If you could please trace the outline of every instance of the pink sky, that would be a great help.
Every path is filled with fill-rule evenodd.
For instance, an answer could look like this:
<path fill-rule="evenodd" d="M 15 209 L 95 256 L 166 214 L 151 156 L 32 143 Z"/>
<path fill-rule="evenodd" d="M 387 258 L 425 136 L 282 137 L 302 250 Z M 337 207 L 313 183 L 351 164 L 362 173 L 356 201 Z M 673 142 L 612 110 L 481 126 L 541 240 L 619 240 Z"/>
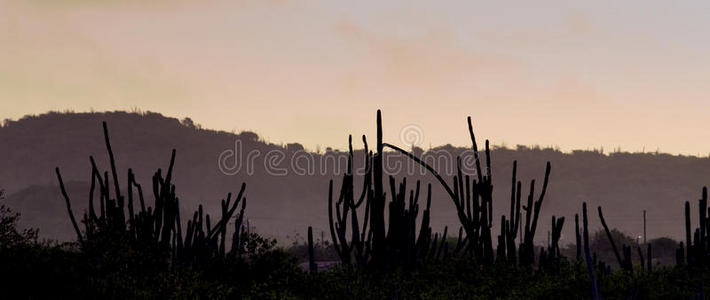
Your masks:
<path fill-rule="evenodd" d="M 13 118 L 55 110 L 129 110 L 136 107 L 180 118 L 188 116 L 205 127 L 224 130 L 253 130 L 273 142 L 300 142 L 310 149 L 328 147 L 345 148 L 348 134 L 374 136 L 375 109 L 384 109 L 386 139 L 402 146 L 400 131 L 413 125 L 422 133 L 419 146 L 446 144 L 468 145 L 465 117 L 471 114 L 480 137 L 490 138 L 494 144 L 555 145 L 563 150 L 595 148 L 656 151 L 700 155 L 710 154 L 710 123 L 706 115 L 710 106 L 710 4 L 706 1 L 672 3 L 665 1 L 596 1 L 590 3 L 567 1 L 547 1 L 525 4 L 504 1 L 497 4 L 473 1 L 434 2 L 430 1 L 294 1 L 164 1 L 0 0 L 0 118 Z"/>

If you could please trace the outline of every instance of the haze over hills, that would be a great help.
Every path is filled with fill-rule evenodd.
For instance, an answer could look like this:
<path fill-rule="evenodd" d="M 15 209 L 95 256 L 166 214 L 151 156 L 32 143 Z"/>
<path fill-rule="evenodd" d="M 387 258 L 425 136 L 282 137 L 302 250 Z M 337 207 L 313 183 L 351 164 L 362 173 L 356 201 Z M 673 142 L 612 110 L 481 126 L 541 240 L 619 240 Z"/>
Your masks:
<path fill-rule="evenodd" d="M 328 181 L 334 178 L 335 194 L 339 190 L 341 174 L 345 171 L 346 153 L 329 149 L 321 153 L 306 152 L 299 144 L 278 145 L 264 142 L 253 132 L 232 133 L 202 129 L 187 119 L 182 121 L 155 113 L 108 112 L 104 113 L 51 113 L 5 122 L 0 129 L 0 187 L 6 189 L 8 206 L 22 214 L 22 225 L 39 227 L 41 237 L 66 240 L 74 237 L 53 168 L 60 167 L 77 214 L 86 207 L 90 170 L 89 155 L 93 155 L 101 170 L 108 170 L 109 166 L 100 122 L 107 121 L 116 160 L 120 184 L 125 187 L 127 170 L 132 167 L 146 192 L 146 198 L 151 204 L 150 181 L 155 170 L 168 167 L 171 149 L 177 150 L 174 179 L 183 210 L 194 210 L 201 202 L 209 212 L 216 212 L 221 199 L 229 192 L 237 193 L 242 182 L 246 182 L 247 214 L 251 225 L 259 232 L 288 241 L 297 234 L 303 236 L 308 225 L 328 236 L 327 209 Z M 545 161 L 553 163 L 549 189 L 542 210 L 541 221 L 546 229 L 552 214 L 567 218 L 562 244 L 573 243 L 574 213 L 581 211 L 581 202 L 586 201 L 593 207 L 602 204 L 608 224 L 632 235 L 642 234 L 642 210 L 648 210 L 648 238 L 670 236 L 679 239 L 683 233 L 682 204 L 688 200 L 696 207 L 702 186 L 710 181 L 710 159 L 654 153 L 603 153 L 592 151 L 565 153 L 554 150 L 518 146 L 514 149 L 498 147 L 491 151 L 494 189 L 494 208 L 496 215 L 509 210 L 510 179 L 513 159 L 518 161 L 518 178 L 523 181 L 525 196 L 531 179 L 537 179 L 538 192 L 544 173 Z M 453 232 L 459 228 L 454 208 L 444 191 L 431 175 L 413 168 L 409 161 L 393 153 L 387 153 L 388 168 L 400 183 L 402 175 L 407 175 L 410 188 L 417 179 L 422 181 L 422 195 L 426 193 L 426 183 L 432 183 L 432 228 L 441 232 L 446 224 Z M 470 156 L 468 149 L 448 145 L 426 150 L 414 149 L 418 153 L 440 163 L 438 170 L 451 178 L 456 155 Z M 363 152 L 355 151 L 355 168 L 361 168 Z M 353 147 L 362 149 L 360 138 L 355 134 Z M 453 134 L 467 135 L 465 124 Z M 538 232 L 538 241 L 545 242 L 546 233 Z M 490 139 L 495 143 L 495 137 L 478 136 L 478 140 Z M 388 130 L 385 111 L 384 130 Z M 374 137 L 370 137 L 370 145 L 374 145 Z M 349 133 L 343 132 L 343 142 Z M 599 226 L 595 220 L 591 226 Z"/>

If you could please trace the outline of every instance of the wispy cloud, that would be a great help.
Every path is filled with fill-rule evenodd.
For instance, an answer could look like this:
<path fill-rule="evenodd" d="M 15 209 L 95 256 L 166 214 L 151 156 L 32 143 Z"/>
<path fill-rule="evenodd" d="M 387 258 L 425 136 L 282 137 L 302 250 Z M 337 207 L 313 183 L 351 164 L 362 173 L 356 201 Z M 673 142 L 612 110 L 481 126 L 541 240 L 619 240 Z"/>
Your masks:
<path fill-rule="evenodd" d="M 479 77 L 483 74 L 510 72 L 520 68 L 521 62 L 514 57 L 478 50 L 462 43 L 458 39 L 454 31 L 449 28 L 435 28 L 413 36 L 400 36 L 384 31 L 371 31 L 346 20 L 336 24 L 335 29 L 339 34 L 350 41 L 356 46 L 365 47 L 380 70 L 370 70 L 372 76 L 380 75 L 405 85 L 424 86 L 445 86 Z"/>
<path fill-rule="evenodd" d="M 401 127 L 415 121 L 425 131 L 424 144 L 467 143 L 465 135 L 450 137 L 450 128 L 459 128 L 466 115 L 474 116 L 482 134 L 511 143 L 557 144 L 564 148 L 644 145 L 679 152 L 706 152 L 707 142 L 687 137 L 710 130 L 709 123 L 696 122 L 710 106 L 710 97 L 705 78 L 710 77 L 710 24 L 702 13 L 708 4 L 686 2 L 672 6 L 658 2 L 588 3 L 555 0 L 543 6 L 537 3 L 483 3 L 467 1 L 440 3 L 425 1 L 354 2 L 317 0 L 97 1 L 71 0 L 0 0 L 0 118 L 13 117 L 55 109 L 126 109 L 135 106 L 180 117 L 189 115 L 207 127 L 226 129 L 254 129 L 276 141 L 299 141 L 314 149 L 316 145 L 343 145 L 343 132 L 361 132 L 377 107 L 388 111 L 388 126 Z M 647 134 L 652 127 L 656 135 Z"/>

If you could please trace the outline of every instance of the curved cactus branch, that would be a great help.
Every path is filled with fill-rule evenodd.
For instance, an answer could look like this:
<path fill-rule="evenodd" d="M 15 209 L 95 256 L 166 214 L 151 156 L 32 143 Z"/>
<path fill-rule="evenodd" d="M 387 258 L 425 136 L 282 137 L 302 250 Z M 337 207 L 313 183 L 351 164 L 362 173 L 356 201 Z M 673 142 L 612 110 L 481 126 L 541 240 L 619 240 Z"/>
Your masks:
<path fill-rule="evenodd" d="M 446 182 L 439 174 L 438 172 L 434 170 L 431 166 L 417 157 L 413 154 L 405 150 L 393 145 L 387 143 L 383 143 L 383 147 L 384 146 L 399 152 L 426 168 L 441 184 L 452 199 L 456 202 L 458 198 L 450 186 Z M 458 207 L 458 203 L 457 204 Z"/>

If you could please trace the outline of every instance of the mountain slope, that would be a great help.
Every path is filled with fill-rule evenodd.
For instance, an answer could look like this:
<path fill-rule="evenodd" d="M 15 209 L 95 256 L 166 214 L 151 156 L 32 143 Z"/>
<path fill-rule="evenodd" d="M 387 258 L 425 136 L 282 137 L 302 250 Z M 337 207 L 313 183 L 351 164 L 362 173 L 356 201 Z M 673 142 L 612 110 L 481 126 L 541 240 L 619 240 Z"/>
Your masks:
<path fill-rule="evenodd" d="M 247 213 L 251 224 L 263 233 L 282 238 L 301 236 L 309 224 L 327 233 L 327 181 L 334 178 L 337 189 L 340 176 L 345 170 L 345 153 L 330 150 L 320 154 L 304 152 L 298 143 L 283 146 L 266 143 L 249 131 L 238 134 L 200 129 L 188 120 L 181 121 L 154 113 L 139 114 L 122 112 L 102 113 L 50 113 L 7 122 L 0 129 L 0 186 L 8 192 L 7 203 L 23 215 L 23 225 L 39 226 L 41 236 L 48 238 L 71 239 L 73 235 L 56 181 L 54 168 L 59 166 L 66 182 L 71 182 L 70 192 L 77 214 L 86 206 L 90 171 L 89 154 L 94 156 L 100 169 L 108 170 L 109 166 L 101 126 L 102 121 L 107 121 L 119 172 L 120 183 L 124 187 L 127 168 L 133 168 L 140 183 L 149 187 L 153 171 L 168 167 L 171 149 L 176 148 L 175 181 L 183 210 L 193 211 L 200 202 L 211 212 L 216 212 L 221 199 L 229 192 L 237 192 L 242 181 L 247 183 Z M 587 151 L 578 151 L 568 154 L 553 150 L 519 147 L 515 149 L 496 148 L 492 151 L 494 178 L 494 208 L 499 214 L 508 211 L 512 161 L 517 159 L 526 194 L 529 179 L 543 180 L 545 161 L 551 161 L 553 167 L 548 195 L 544 203 L 538 240 L 544 243 L 549 226 L 548 221 L 552 214 L 568 217 L 562 244 L 573 242 L 574 213 L 581 210 L 581 201 L 587 201 L 591 206 L 603 205 L 608 223 L 635 236 L 642 232 L 642 210 L 648 210 L 648 237 L 669 236 L 680 237 L 682 233 L 682 203 L 688 199 L 696 206 L 702 185 L 710 182 L 710 159 L 662 154 L 616 153 L 608 155 Z M 389 153 L 387 159 L 391 167 L 401 166 L 401 170 L 392 172 L 397 176 L 408 174 L 410 185 L 417 179 L 433 185 L 433 226 L 439 231 L 446 225 L 458 227 L 453 205 L 433 178 L 400 156 Z M 428 150 L 424 155 L 434 161 L 443 162 L 438 167 L 442 173 L 453 175 L 455 156 L 459 154 L 470 155 L 470 151 L 448 145 Z M 361 166 L 362 150 L 355 153 L 355 167 Z M 220 155 L 237 154 L 233 156 L 227 156 L 220 169 Z M 234 157 L 240 157 L 240 168 L 236 171 Z M 592 218 L 592 226 L 598 226 L 598 220 Z M 463 125 L 459 134 L 467 134 Z"/>

